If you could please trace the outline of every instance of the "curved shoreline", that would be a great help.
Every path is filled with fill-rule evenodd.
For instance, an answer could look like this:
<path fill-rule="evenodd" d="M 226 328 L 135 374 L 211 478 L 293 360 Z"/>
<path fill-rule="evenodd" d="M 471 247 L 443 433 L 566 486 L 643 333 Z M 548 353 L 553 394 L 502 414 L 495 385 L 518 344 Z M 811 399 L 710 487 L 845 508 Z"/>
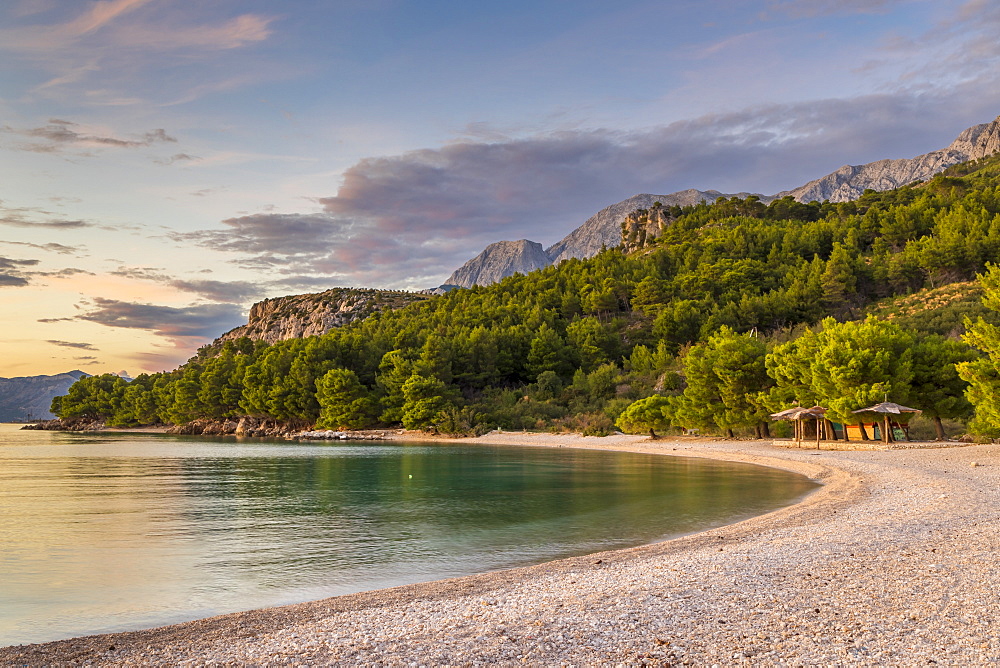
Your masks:
<path fill-rule="evenodd" d="M 453 579 L 354 594 L 284 607 L 236 613 L 160 628 L 0 649 L 0 664 L 27 665 L 89 662 L 93 665 L 175 664 L 180 662 L 250 664 L 298 663 L 351 665 L 378 662 L 384 665 L 515 664 L 700 663 L 771 665 L 788 658 L 803 662 L 926 664 L 928 658 L 967 665 L 1000 659 L 1000 639 L 991 625 L 973 622 L 987 610 L 998 610 L 1000 576 L 993 573 L 991 552 L 1000 545 L 996 508 L 1000 508 L 1000 450 L 992 445 L 956 449 L 824 452 L 788 450 L 756 442 L 654 440 L 632 437 L 588 438 L 573 436 L 510 433 L 467 440 L 480 443 L 580 447 L 699 457 L 759 464 L 801 473 L 824 484 L 797 504 L 730 525 L 655 544 Z"/>

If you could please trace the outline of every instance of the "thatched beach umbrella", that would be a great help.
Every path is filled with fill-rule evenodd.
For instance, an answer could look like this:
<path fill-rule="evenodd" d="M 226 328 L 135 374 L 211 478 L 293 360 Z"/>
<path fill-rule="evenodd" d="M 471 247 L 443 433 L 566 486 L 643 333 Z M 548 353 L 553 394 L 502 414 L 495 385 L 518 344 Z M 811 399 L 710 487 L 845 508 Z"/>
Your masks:
<path fill-rule="evenodd" d="M 854 414 L 867 413 L 872 413 L 881 415 L 883 420 L 883 439 L 884 443 L 889 444 L 891 437 L 891 433 L 889 427 L 889 416 L 894 414 L 899 415 L 905 413 L 918 414 L 922 412 L 920 409 L 910 408 L 891 402 L 886 401 L 870 407 L 852 411 Z"/>
<path fill-rule="evenodd" d="M 820 434 L 820 421 L 825 419 L 825 415 L 828 409 L 820 406 L 815 406 L 811 408 L 800 407 L 796 406 L 770 415 L 773 420 L 788 420 L 793 422 L 796 442 L 801 442 L 803 433 L 802 425 L 804 420 L 812 419 L 816 421 L 816 437 L 817 449 L 819 448 Z"/>

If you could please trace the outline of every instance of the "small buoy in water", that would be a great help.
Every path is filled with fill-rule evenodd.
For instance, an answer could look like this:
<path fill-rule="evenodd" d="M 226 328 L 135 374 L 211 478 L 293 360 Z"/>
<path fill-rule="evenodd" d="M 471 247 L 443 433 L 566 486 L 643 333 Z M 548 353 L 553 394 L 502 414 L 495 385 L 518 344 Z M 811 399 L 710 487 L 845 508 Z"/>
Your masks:
<path fill-rule="evenodd" d="M 411 478 L 413 477 L 411 473 L 409 476 L 408 474 L 408 478 L 413 479 Z"/>

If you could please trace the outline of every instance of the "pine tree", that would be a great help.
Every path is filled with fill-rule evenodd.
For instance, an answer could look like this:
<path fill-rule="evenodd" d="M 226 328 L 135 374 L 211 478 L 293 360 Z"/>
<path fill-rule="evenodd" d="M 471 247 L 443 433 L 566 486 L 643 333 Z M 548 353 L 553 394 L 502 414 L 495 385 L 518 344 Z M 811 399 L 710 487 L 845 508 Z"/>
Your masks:
<path fill-rule="evenodd" d="M 965 342 L 984 353 L 980 359 L 958 363 L 957 368 L 959 376 L 970 384 L 966 396 L 975 408 L 975 416 L 969 425 L 971 430 L 977 433 L 994 437 L 1000 436 L 1000 327 L 985 322 L 981 317 L 975 322 L 966 321 L 967 332 L 963 338 Z M 986 307 L 994 311 L 1000 311 L 1000 265 L 988 265 L 987 270 L 979 279 L 984 290 L 983 303 Z"/>
<path fill-rule="evenodd" d="M 371 396 L 370 392 L 359 380 L 356 374 L 349 369 L 335 368 L 330 370 L 316 381 L 317 392 L 316 397 L 320 407 L 320 415 L 316 427 L 331 429 L 361 429 L 372 425 L 378 413 L 378 405 Z"/>
<path fill-rule="evenodd" d="M 673 400 L 676 424 L 682 426 L 725 430 L 730 436 L 734 428 L 757 426 L 767 417 L 759 398 L 772 383 L 766 372 L 765 361 L 766 345 L 751 334 L 738 334 L 727 327 L 722 327 L 719 332 L 709 338 L 707 342 L 692 347 L 684 359 L 684 374 L 687 385 L 682 395 Z"/>
<path fill-rule="evenodd" d="M 656 437 L 656 430 L 662 431 L 670 427 L 670 421 L 665 413 L 670 403 L 669 398 L 661 395 L 652 395 L 629 405 L 619 417 L 616 423 L 619 428 L 628 433 L 644 433 L 649 432 L 651 436 Z"/>
<path fill-rule="evenodd" d="M 924 416 L 933 420 L 938 440 L 944 440 L 946 436 L 941 419 L 959 419 L 971 417 L 972 407 L 964 394 L 969 385 L 959 375 L 957 365 L 964 362 L 971 362 L 976 356 L 967 344 L 937 335 L 928 335 L 918 341 L 914 349 L 912 391 L 913 401 L 920 404 Z"/>

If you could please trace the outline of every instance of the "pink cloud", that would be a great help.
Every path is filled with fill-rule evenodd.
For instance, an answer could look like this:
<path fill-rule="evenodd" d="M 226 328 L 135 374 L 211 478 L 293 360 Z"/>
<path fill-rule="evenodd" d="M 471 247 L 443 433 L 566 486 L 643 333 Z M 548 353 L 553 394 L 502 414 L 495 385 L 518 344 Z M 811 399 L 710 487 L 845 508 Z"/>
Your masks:
<path fill-rule="evenodd" d="M 252 43 L 266 40 L 272 33 L 269 25 L 275 19 L 261 16 L 247 14 L 235 18 L 219 26 L 196 26 L 172 28 L 160 25 L 135 25 L 116 30 L 115 41 L 121 46 L 153 48 L 160 50 L 167 50 L 183 48 L 226 49 L 239 48 Z"/>
<path fill-rule="evenodd" d="M 0 30 L 0 49 L 52 58 L 60 51 L 74 50 L 88 44 L 87 53 L 99 52 L 108 55 L 123 47 L 159 51 L 181 49 L 231 49 L 267 39 L 272 32 L 269 26 L 273 18 L 250 14 L 240 15 L 220 25 L 184 24 L 153 19 L 147 14 L 133 17 L 126 23 L 119 19 L 149 4 L 152 0 L 109 0 L 92 4 L 81 15 L 65 23 L 44 25 L 24 25 Z M 96 69 L 96 65 L 91 61 L 82 70 L 78 63 L 70 71 L 51 80 L 47 85 L 56 85 L 68 77 L 76 81 L 83 73 Z M 101 34 L 100 43 L 85 39 L 99 30 Z"/>
<path fill-rule="evenodd" d="M 129 12 L 150 2 L 152 0 L 108 0 L 93 4 L 89 10 L 76 19 L 60 27 L 57 31 L 74 36 L 79 36 L 97 30 L 106 25 L 121 15 Z"/>
<path fill-rule="evenodd" d="M 64 47 L 76 41 L 83 36 L 103 28 L 120 16 L 149 3 L 152 0 L 110 0 L 91 4 L 89 9 L 75 19 L 65 23 L 50 25 L 24 25 L 10 29 L 0 30 L 0 45 L 9 50 L 28 52 L 44 52 Z"/>

